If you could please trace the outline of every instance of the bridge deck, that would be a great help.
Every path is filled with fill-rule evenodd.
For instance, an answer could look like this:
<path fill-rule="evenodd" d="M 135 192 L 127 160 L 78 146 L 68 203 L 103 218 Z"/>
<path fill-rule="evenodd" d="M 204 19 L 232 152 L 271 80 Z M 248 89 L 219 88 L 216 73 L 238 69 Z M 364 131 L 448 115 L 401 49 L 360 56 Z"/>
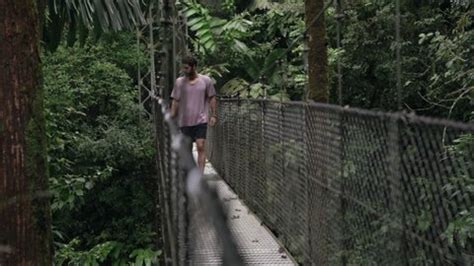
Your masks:
<path fill-rule="evenodd" d="M 230 227 L 246 265 L 296 265 L 285 249 L 280 246 L 270 231 L 266 229 L 252 213 L 238 198 L 238 197 L 224 181 L 220 179 L 210 164 L 208 162 L 204 174 L 210 185 L 216 187 L 219 197 L 222 201 L 229 212 L 229 217 Z M 220 254 L 221 250 L 216 242 L 215 234 L 212 229 L 203 222 L 203 217 L 197 213 L 192 213 L 190 219 L 191 224 L 189 229 L 191 245 L 190 246 L 190 265 L 221 265 Z"/>

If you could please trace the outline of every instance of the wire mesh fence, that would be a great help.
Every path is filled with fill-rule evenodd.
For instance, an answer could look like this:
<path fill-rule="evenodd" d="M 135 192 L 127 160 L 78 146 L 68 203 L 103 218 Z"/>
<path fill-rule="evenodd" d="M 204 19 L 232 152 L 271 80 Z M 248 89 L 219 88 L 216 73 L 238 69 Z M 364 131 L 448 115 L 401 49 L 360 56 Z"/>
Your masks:
<path fill-rule="evenodd" d="M 219 199 L 215 188 L 209 186 L 203 178 L 202 172 L 197 166 L 193 157 L 190 140 L 182 135 L 167 109 L 167 103 L 153 96 L 154 104 L 155 143 L 157 150 L 157 162 L 159 195 L 161 215 L 161 227 L 163 242 L 164 254 L 163 265 L 189 265 L 202 264 L 204 261 L 195 261 L 196 257 L 192 253 L 196 246 L 209 244 L 201 241 L 214 241 L 213 245 L 218 249 L 216 260 L 224 265 L 242 265 L 243 261 L 237 249 L 236 243 L 227 223 L 226 211 Z M 206 237 L 205 240 L 199 239 L 200 233 L 204 228 L 211 237 Z"/>
<path fill-rule="evenodd" d="M 224 99 L 218 103 L 219 124 L 208 133 L 208 155 L 217 171 L 246 203 L 283 242 L 298 261 L 305 265 L 471 265 L 474 252 L 474 208 L 471 201 L 474 195 L 474 125 L 417 117 L 412 115 L 381 113 L 320 104 L 290 103 L 265 100 Z"/>

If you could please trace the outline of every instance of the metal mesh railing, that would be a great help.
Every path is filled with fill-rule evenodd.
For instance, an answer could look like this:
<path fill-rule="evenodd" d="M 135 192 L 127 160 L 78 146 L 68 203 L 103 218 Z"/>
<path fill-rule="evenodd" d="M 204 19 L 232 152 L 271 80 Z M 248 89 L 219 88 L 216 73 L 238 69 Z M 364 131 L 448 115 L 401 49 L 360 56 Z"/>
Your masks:
<path fill-rule="evenodd" d="M 243 264 L 235 242 L 227 223 L 226 212 L 218 197 L 216 190 L 208 185 L 204 179 L 201 171 L 197 167 L 191 151 L 191 142 L 181 134 L 175 123 L 171 118 L 165 102 L 153 96 L 154 112 L 155 134 L 157 153 L 158 182 L 162 223 L 162 233 L 164 253 L 163 264 L 168 265 L 193 265 L 200 262 L 193 261 L 193 249 L 209 243 L 201 243 L 196 231 L 205 228 L 207 234 L 212 234 L 215 245 L 220 249 L 217 253 L 220 262 L 224 265 L 239 265 Z"/>
<path fill-rule="evenodd" d="M 388 114 L 321 104 L 291 103 L 262 100 L 221 99 L 218 107 L 219 123 L 209 131 L 208 153 L 214 167 L 236 192 L 264 222 L 284 243 L 297 260 L 306 265 L 471 265 L 474 237 L 474 209 L 472 203 L 474 192 L 474 125 L 419 117 L 403 114 Z"/>

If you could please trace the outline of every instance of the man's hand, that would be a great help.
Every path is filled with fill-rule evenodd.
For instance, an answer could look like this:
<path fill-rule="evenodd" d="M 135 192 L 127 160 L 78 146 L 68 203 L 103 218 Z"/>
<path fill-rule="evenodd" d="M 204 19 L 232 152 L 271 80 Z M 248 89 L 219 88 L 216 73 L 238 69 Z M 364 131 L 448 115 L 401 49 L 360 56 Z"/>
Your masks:
<path fill-rule="evenodd" d="M 212 127 L 216 125 L 217 121 L 217 117 L 216 116 L 212 116 L 209 121 L 209 125 Z"/>

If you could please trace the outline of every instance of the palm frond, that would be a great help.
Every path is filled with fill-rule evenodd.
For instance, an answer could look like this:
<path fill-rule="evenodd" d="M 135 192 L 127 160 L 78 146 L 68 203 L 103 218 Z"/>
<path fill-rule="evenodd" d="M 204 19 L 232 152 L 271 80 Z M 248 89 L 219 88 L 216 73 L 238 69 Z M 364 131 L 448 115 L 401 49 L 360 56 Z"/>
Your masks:
<path fill-rule="evenodd" d="M 69 11 L 69 18 L 74 17 L 79 21 L 77 22 L 84 24 L 87 28 L 92 29 L 95 25 L 95 19 L 98 19 L 99 25 L 103 31 L 129 29 L 134 26 L 140 25 L 146 22 L 142 11 L 143 3 L 139 0 L 50 0 L 50 4 L 54 6 L 53 10 L 60 14 L 62 8 L 64 8 Z"/>
<path fill-rule="evenodd" d="M 142 10 L 146 10 L 146 3 L 142 0 L 48 0 L 48 8 L 46 14 L 46 19 L 44 35 L 44 41 L 50 49 L 54 49 L 58 46 L 63 35 L 63 30 L 68 29 L 67 40 L 70 45 L 77 41 L 78 34 L 80 42 L 83 43 L 92 30 L 97 38 L 102 32 L 126 30 L 132 30 L 136 27 L 146 23 L 144 12 Z"/>

